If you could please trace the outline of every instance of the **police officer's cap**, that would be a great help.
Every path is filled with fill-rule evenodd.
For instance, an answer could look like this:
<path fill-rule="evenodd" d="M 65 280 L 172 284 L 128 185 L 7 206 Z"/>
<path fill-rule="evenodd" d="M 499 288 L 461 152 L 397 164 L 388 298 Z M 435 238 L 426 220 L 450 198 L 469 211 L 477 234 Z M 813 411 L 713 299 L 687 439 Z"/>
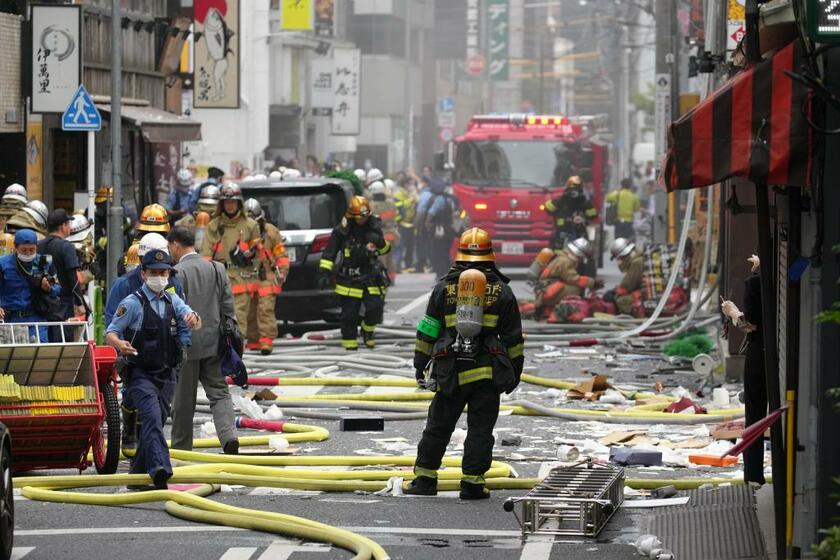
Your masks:
<path fill-rule="evenodd" d="M 26 244 L 37 244 L 37 237 L 34 231 L 30 229 L 21 229 L 16 232 L 14 240 L 16 246 Z"/>
<path fill-rule="evenodd" d="M 167 270 L 172 268 L 172 262 L 169 255 L 164 251 L 157 249 L 149 250 L 143 257 L 142 262 L 142 269 L 161 270 Z"/>

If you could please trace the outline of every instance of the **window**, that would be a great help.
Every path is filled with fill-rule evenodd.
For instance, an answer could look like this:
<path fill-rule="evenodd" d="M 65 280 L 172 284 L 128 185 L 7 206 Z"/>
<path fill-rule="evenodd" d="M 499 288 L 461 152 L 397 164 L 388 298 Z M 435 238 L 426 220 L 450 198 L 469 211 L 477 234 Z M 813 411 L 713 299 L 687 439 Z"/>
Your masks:
<path fill-rule="evenodd" d="M 316 190 L 301 188 L 270 191 L 262 190 L 249 193 L 246 190 L 246 197 L 252 196 L 257 199 L 265 212 L 267 221 L 274 224 L 281 230 L 331 229 L 339 222 L 344 208 L 341 202 L 344 192 L 335 188 L 327 190 L 320 189 Z"/>
<path fill-rule="evenodd" d="M 350 15 L 348 22 L 348 39 L 356 44 L 363 55 L 384 55 L 400 59 L 405 58 L 405 21 L 392 15 L 372 14 L 365 14 L 361 15 Z"/>

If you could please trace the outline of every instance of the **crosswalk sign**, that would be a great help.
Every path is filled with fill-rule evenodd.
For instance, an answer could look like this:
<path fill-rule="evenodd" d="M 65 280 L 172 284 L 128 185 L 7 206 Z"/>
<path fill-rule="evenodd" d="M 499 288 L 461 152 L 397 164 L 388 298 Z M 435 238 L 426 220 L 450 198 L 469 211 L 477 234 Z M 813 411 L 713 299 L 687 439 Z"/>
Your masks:
<path fill-rule="evenodd" d="M 100 131 L 102 122 L 101 116 L 93 101 L 83 85 L 80 85 L 62 116 L 62 130 L 67 131 Z"/>

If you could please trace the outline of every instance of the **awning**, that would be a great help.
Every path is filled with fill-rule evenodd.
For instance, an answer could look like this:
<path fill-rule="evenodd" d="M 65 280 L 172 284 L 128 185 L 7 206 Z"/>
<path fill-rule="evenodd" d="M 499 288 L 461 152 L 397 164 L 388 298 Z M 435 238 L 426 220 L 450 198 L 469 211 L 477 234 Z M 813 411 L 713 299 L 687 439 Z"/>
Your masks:
<path fill-rule="evenodd" d="M 710 185 L 731 177 L 743 177 L 757 184 L 784 185 L 806 187 L 810 185 L 811 137 L 806 115 L 810 112 L 809 94 L 806 87 L 785 74 L 785 70 L 796 72 L 801 66 L 805 56 L 800 41 L 794 41 L 753 67 L 741 72 L 688 113 L 670 125 L 669 150 L 663 178 L 669 190 L 697 188 Z"/>
<path fill-rule="evenodd" d="M 201 123 L 163 110 L 147 106 L 123 105 L 121 109 L 122 119 L 131 123 L 139 128 L 145 140 L 152 143 L 194 141 L 201 139 Z M 95 104 L 99 110 L 110 113 L 111 109 L 110 104 Z"/>

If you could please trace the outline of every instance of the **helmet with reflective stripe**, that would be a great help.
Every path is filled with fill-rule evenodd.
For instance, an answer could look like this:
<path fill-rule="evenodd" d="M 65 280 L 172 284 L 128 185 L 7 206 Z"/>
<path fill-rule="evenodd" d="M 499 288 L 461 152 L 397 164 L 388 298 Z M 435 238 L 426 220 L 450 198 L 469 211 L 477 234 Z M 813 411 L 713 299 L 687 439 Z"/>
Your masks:
<path fill-rule="evenodd" d="M 28 200 L 27 192 L 25 187 L 17 183 L 13 183 L 7 187 L 2 197 L 3 202 L 12 201 L 17 202 L 24 205 Z"/>
<path fill-rule="evenodd" d="M 462 234 L 459 241 L 458 251 L 456 255 L 456 261 L 467 262 L 491 262 L 495 261 L 495 257 L 491 239 L 488 233 L 484 230 L 479 228 L 473 227 Z"/>
<path fill-rule="evenodd" d="M 578 258 L 587 259 L 591 258 L 593 253 L 591 245 L 585 238 L 579 238 L 569 242 L 566 246 L 567 250 Z"/>
<path fill-rule="evenodd" d="M 228 182 L 223 185 L 220 191 L 220 200 L 237 200 L 241 202 L 245 202 L 244 201 L 242 193 L 241 188 L 237 183 L 233 182 Z"/>
<path fill-rule="evenodd" d="M 85 239 L 92 230 L 92 224 L 86 216 L 82 214 L 74 214 L 70 223 L 70 233 L 66 239 L 69 242 L 79 242 Z"/>
<path fill-rule="evenodd" d="M 220 190 L 218 186 L 214 185 L 206 185 L 200 192 L 200 197 L 198 200 L 198 204 L 203 204 L 216 205 L 220 199 Z"/>
<path fill-rule="evenodd" d="M 365 197 L 357 195 L 352 198 L 348 207 L 346 214 L 347 218 L 365 217 L 369 216 L 371 213 L 369 202 Z"/>
<path fill-rule="evenodd" d="M 612 244 L 610 251 L 612 260 L 625 257 L 631 254 L 635 248 L 635 244 L 627 239 L 623 238 L 617 238 Z"/>
<path fill-rule="evenodd" d="M 189 170 L 185 168 L 181 168 L 177 173 L 176 177 L 177 181 L 181 186 L 185 187 L 189 187 L 192 183 L 192 174 Z"/>
<path fill-rule="evenodd" d="M 366 183 L 370 184 L 376 181 L 382 181 L 384 178 L 382 171 L 377 168 L 371 168 L 367 173 L 365 179 Z"/>
<path fill-rule="evenodd" d="M 245 201 L 244 206 L 245 210 L 249 217 L 255 220 L 259 220 L 264 218 L 264 213 L 259 202 L 255 198 L 250 198 Z"/>
<path fill-rule="evenodd" d="M 168 214 L 165 208 L 159 204 L 155 203 L 143 208 L 139 218 L 139 222 L 136 227 L 137 231 L 154 232 L 170 232 L 170 227 L 168 219 Z"/>
<path fill-rule="evenodd" d="M 137 245 L 138 247 L 138 256 L 142 257 L 151 250 L 161 250 L 167 252 L 169 252 L 167 240 L 161 235 L 157 233 L 148 233 L 142 237 Z"/>
<path fill-rule="evenodd" d="M 48 210 L 45 204 L 39 200 L 31 200 L 24 205 L 23 210 L 28 214 L 41 226 L 46 227 L 48 215 Z"/>

